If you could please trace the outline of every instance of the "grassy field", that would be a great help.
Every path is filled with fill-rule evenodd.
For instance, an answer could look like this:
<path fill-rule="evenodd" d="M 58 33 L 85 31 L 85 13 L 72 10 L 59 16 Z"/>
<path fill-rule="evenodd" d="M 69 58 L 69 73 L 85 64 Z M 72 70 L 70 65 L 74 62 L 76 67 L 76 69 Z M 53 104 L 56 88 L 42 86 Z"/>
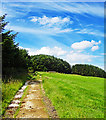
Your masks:
<path fill-rule="evenodd" d="M 42 76 L 44 89 L 45 89 L 46 94 L 52 102 L 56 109 L 60 118 L 104 118 L 104 80 L 103 78 L 95 77 L 84 76 L 67 74 L 54 73 L 40 72 L 40 73 Z"/>
<path fill-rule="evenodd" d="M 23 85 L 27 79 L 27 75 L 28 77 L 27 73 L 24 73 L 16 75 L 16 77 L 11 79 L 11 81 L 7 83 L 2 82 L 2 116 L 4 114 L 6 109 L 10 103 L 11 101 L 14 97 L 16 93 L 20 88 L 22 85 L 23 87 Z"/>

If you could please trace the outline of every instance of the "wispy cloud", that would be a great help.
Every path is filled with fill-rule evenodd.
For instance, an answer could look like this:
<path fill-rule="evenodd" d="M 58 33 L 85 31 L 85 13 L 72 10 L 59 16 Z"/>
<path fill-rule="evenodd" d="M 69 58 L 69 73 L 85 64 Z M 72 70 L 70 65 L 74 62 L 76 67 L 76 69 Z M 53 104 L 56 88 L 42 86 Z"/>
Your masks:
<path fill-rule="evenodd" d="M 31 21 L 35 23 L 35 27 L 37 25 L 39 26 L 34 29 L 30 30 L 30 28 L 26 27 L 23 28 L 20 25 L 20 30 L 18 25 L 15 29 L 22 31 L 25 32 L 29 31 L 31 33 L 41 33 L 48 34 L 46 33 L 53 35 L 51 34 L 64 33 L 72 32 L 72 31 L 78 34 L 84 34 L 96 36 L 104 37 L 104 33 L 98 30 L 89 27 L 92 27 L 92 24 L 89 25 L 85 27 L 81 24 L 79 19 L 70 17 L 65 14 L 66 12 L 68 12 L 83 15 L 89 14 L 90 15 L 96 16 L 103 17 L 104 8 L 102 4 L 80 3 L 74 3 L 68 2 L 64 3 L 60 2 L 61 3 L 55 2 L 50 2 L 52 3 L 46 2 L 41 3 L 37 2 L 36 4 L 34 3 L 26 3 L 24 4 L 20 2 L 21 3 L 9 3 L 8 5 L 3 4 L 4 7 L 3 8 L 6 14 L 7 12 L 9 18 L 10 17 L 15 17 L 19 20 L 18 18 L 23 16 L 23 17 L 27 15 L 32 11 L 34 12 L 38 12 L 42 14 L 42 16 L 40 17 L 36 16 L 32 16 L 30 19 Z M 56 16 L 55 17 L 49 16 L 47 17 L 45 10 L 51 11 L 58 12 L 63 14 L 64 12 L 65 16 L 66 17 Z M 74 23 L 77 24 L 76 28 L 71 28 L 72 22 L 73 24 L 75 19 L 78 23 Z M 81 29 L 78 28 L 78 25 L 80 25 Z M 24 28 L 27 29 L 24 31 Z M 30 20 L 29 19 L 25 19 L 28 20 Z M 97 11 L 98 8 L 98 13 Z M 23 20 L 24 22 L 24 19 Z"/>
<path fill-rule="evenodd" d="M 6 29 L 13 30 L 19 32 L 25 33 L 38 34 L 49 34 L 49 32 L 42 30 L 44 31 L 40 30 L 31 28 L 18 26 L 9 26 L 9 25 L 5 27 Z M 51 32 L 50 31 L 50 33 L 51 33 Z"/>
<path fill-rule="evenodd" d="M 24 13 L 22 14 L 27 14 L 29 12 L 33 9 L 34 12 L 41 9 L 42 10 L 44 8 L 46 10 L 58 12 L 67 12 L 79 14 L 83 15 L 87 14 L 100 17 L 104 17 L 104 8 L 103 3 L 98 4 L 94 3 L 96 4 L 92 3 L 80 3 L 64 2 L 56 2 L 58 1 L 54 2 L 55 1 L 51 2 L 39 2 L 35 3 L 37 2 L 34 3 L 30 1 L 30 3 L 28 4 L 24 3 L 26 4 L 20 2 L 14 3 L 9 3 L 9 4 L 5 6 L 5 2 L 4 5 L 4 7 L 8 7 L 7 8 L 6 12 L 8 13 L 8 12 L 13 15 L 13 13 L 11 11 L 15 10 L 14 7 L 17 7 L 18 9 L 19 15 L 22 11 Z M 14 15 L 16 14 L 15 12 L 18 12 L 16 11 L 18 10 L 14 11 Z M 97 11 L 98 9 L 98 13 Z M 17 14 L 18 16 L 18 13 Z"/>
<path fill-rule="evenodd" d="M 95 4 L 91 3 L 93 4 L 89 3 L 72 3 L 70 2 L 66 3 L 68 2 L 64 3 L 57 3 L 53 2 L 55 3 L 45 3 L 49 10 L 50 9 L 57 11 L 65 11 L 63 12 L 67 11 L 71 13 L 75 13 L 84 15 L 85 14 L 95 15 L 101 17 L 105 16 L 104 15 L 104 9 L 102 5 Z M 98 13 L 97 11 L 98 9 Z"/>
<path fill-rule="evenodd" d="M 45 28 L 35 28 L 37 29 L 25 27 L 15 26 L 9 26 L 9 25 L 5 27 L 7 30 L 13 30 L 17 32 L 27 33 L 34 34 L 40 35 L 38 34 L 42 35 L 40 34 L 49 35 L 55 35 L 60 33 L 64 33 L 74 31 L 71 29 L 63 29 L 55 27 L 53 28 L 47 28 L 49 29 Z"/>
<path fill-rule="evenodd" d="M 91 35 L 104 37 L 104 32 L 100 32 L 99 30 L 90 29 L 86 28 L 82 29 L 77 29 L 76 33 L 83 34 L 90 34 Z"/>

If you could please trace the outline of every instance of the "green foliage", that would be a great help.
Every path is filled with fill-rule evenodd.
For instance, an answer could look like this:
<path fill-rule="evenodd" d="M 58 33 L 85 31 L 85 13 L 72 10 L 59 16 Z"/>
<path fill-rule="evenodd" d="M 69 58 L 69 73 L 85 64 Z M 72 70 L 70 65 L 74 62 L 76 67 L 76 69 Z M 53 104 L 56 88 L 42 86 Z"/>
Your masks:
<path fill-rule="evenodd" d="M 28 67 L 28 72 L 33 73 L 34 72 L 33 67 Z"/>
<path fill-rule="evenodd" d="M 27 79 L 30 80 L 37 80 L 37 77 L 38 73 L 36 72 L 34 73 L 29 73 Z"/>
<path fill-rule="evenodd" d="M 69 74 L 52 73 L 46 72 L 41 72 L 42 74 L 43 85 L 46 94 L 52 102 L 60 118 L 104 118 L 104 78 L 85 76 L 84 76 Z"/>
<path fill-rule="evenodd" d="M 71 73 L 71 66 L 67 62 L 62 60 L 62 59 L 57 58 L 53 56 L 47 55 L 34 55 L 36 56 L 31 56 L 31 62 L 30 66 L 32 67 L 34 71 L 54 71 L 64 73 Z"/>
<path fill-rule="evenodd" d="M 17 34 L 18 33 L 13 34 L 12 31 L 7 31 L 3 28 L 9 23 L 4 21 L 6 20 L 5 19 L 6 15 L 2 15 L 4 16 L 0 17 L 0 25 L 1 27 L 0 34 L 2 34 L 2 42 L 0 44 L 2 44 L 2 59 L 3 59 L 2 63 L 3 71 L 2 69 L 3 74 L 3 78 L 5 76 L 9 76 L 10 78 L 11 74 L 10 75 L 11 71 L 12 68 L 12 70 L 13 72 L 15 68 L 22 68 L 26 69 L 28 68 L 29 60 L 30 56 L 29 58 L 27 51 L 23 49 L 19 49 L 18 44 L 16 44 L 14 40 Z M 8 73 L 8 69 L 10 69 L 10 73 Z"/>
<path fill-rule="evenodd" d="M 73 74 L 77 74 L 87 76 L 101 77 L 105 77 L 106 79 L 106 72 L 103 70 L 97 67 L 92 65 L 82 64 L 77 64 L 73 66 L 72 67 L 72 72 Z"/>
<path fill-rule="evenodd" d="M 17 74 L 16 73 L 15 78 L 11 78 L 11 82 L 10 80 L 3 80 L 6 81 L 10 81 L 5 83 L 6 82 L 2 82 L 2 113 L 3 115 L 5 111 L 8 106 L 14 97 L 16 93 L 21 87 L 22 85 L 23 87 L 23 85 L 27 79 L 27 75 L 28 77 L 27 73 L 19 73 L 21 74 Z"/>
<path fill-rule="evenodd" d="M 30 75 L 28 75 L 27 80 L 31 80 L 32 78 L 32 76 Z"/>

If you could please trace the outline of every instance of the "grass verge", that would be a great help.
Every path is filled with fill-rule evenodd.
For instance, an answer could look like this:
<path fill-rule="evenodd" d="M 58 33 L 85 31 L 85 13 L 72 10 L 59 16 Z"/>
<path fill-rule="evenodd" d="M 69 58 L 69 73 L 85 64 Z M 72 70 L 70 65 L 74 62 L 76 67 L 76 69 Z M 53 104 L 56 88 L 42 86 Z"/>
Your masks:
<path fill-rule="evenodd" d="M 17 74 L 15 78 L 11 78 L 11 80 L 10 81 L 6 83 L 2 82 L 2 115 L 4 115 L 6 109 L 10 103 L 13 99 L 16 93 L 23 85 L 27 79 L 28 74 L 27 73 L 23 73 L 23 74 L 18 75 Z"/>

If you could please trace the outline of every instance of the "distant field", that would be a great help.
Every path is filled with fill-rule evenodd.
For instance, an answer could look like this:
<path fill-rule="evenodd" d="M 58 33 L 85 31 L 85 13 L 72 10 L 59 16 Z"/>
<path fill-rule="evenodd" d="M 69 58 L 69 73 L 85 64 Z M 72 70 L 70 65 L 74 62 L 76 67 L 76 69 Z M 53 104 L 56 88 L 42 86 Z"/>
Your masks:
<path fill-rule="evenodd" d="M 104 118 L 104 79 L 102 78 L 96 77 L 92 77 L 76 75 L 67 74 L 53 73 L 40 72 L 41 75 L 42 73 L 43 84 L 46 94 L 49 97 L 56 109 L 60 118 Z"/>

